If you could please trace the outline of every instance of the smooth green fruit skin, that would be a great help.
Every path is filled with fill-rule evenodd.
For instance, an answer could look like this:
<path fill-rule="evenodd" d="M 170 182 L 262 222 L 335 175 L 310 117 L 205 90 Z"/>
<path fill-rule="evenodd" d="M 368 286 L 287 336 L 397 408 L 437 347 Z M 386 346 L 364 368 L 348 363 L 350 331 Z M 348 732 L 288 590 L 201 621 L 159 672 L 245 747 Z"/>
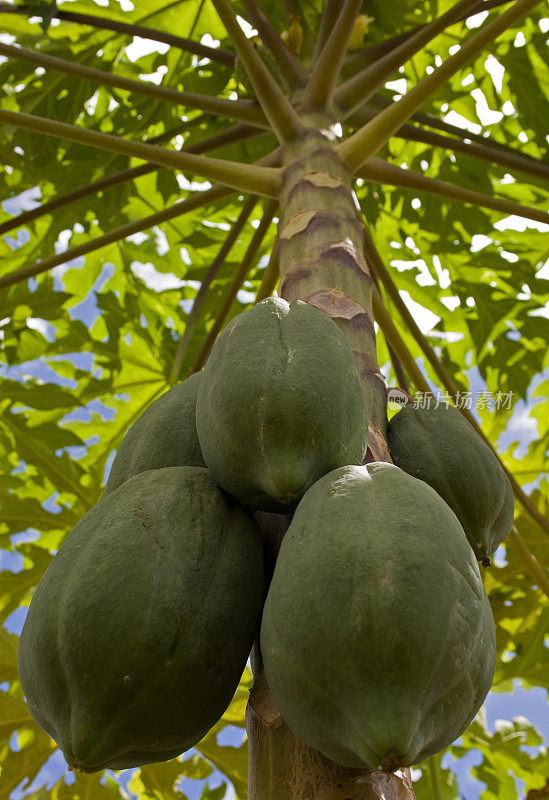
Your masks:
<path fill-rule="evenodd" d="M 258 510 L 288 513 L 294 507 L 307 488 L 327 472 L 345 464 L 361 464 L 366 449 L 367 423 L 358 370 L 350 347 L 343 333 L 326 314 L 303 302 L 269 298 L 234 318 L 219 336 L 206 365 L 197 403 L 196 422 L 199 439 L 206 464 L 219 484 L 244 504 Z"/>
<path fill-rule="evenodd" d="M 309 489 L 299 505 L 282 545 L 263 613 L 261 646 L 267 681 L 283 717 L 296 736 L 340 765 L 392 771 L 402 766 L 415 764 L 446 747 L 464 731 L 481 705 L 491 685 L 495 664 L 495 631 L 493 617 L 474 556 L 455 515 L 433 489 L 390 464 L 373 463 L 363 467 L 349 466 L 331 472 Z"/>
<path fill-rule="evenodd" d="M 509 533 L 513 525 L 514 511 L 513 489 L 495 455 L 457 408 L 442 403 L 438 408 L 416 408 L 407 405 L 390 420 L 387 432 L 387 439 L 393 462 L 408 473 L 428 483 L 446 502 L 457 516 L 478 559 L 486 560 Z"/>
<path fill-rule="evenodd" d="M 104 494 L 108 495 L 132 476 L 148 470 L 158 469 L 171 466 L 190 466 L 205 467 L 196 430 L 195 414 L 197 397 L 201 379 L 201 373 L 196 373 L 164 394 L 149 406 L 127 432 L 114 458 Z"/>
<path fill-rule="evenodd" d="M 237 687 L 259 625 L 264 593 L 263 557 L 259 531 L 251 515 L 218 488 L 205 468 L 173 467 L 138 474 L 92 508 L 69 535 L 37 587 L 21 636 L 19 667 L 21 682 L 31 713 L 41 727 L 59 743 L 70 766 L 88 773 L 108 768 L 121 769 L 173 758 L 197 743 L 224 712 Z"/>

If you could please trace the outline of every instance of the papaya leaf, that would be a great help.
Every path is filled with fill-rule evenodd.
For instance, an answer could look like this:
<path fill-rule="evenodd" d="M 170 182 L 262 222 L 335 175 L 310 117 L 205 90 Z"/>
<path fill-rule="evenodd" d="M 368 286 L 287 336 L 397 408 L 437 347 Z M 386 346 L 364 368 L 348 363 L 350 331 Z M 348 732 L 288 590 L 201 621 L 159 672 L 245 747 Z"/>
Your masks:
<path fill-rule="evenodd" d="M 18 730 L 23 727 L 36 727 L 31 715 L 25 702 L 21 699 L 16 698 L 5 692 L 0 692 L 0 740 L 4 743 L 9 743 L 13 732 Z"/>
<path fill-rule="evenodd" d="M 167 762 L 142 766 L 131 779 L 128 785 L 129 789 L 139 797 L 148 800 L 186 800 L 186 796 L 176 788 L 177 781 L 182 773 L 182 764 L 177 758 Z"/>
<path fill-rule="evenodd" d="M 17 662 L 18 638 L 15 634 L 8 633 L 5 628 L 0 627 L 0 673 L 2 681 L 12 682 L 18 678 Z M 0 697 L 4 696 L 1 693 Z"/>
<path fill-rule="evenodd" d="M 0 766 L 2 770 L 2 782 L 0 786 L 0 800 L 9 800 L 12 791 L 21 785 L 30 786 L 32 782 L 48 758 L 55 751 L 55 743 L 35 725 L 32 729 L 32 735 L 18 751 L 12 750 L 8 744 L 1 745 L 0 754 Z"/>
<path fill-rule="evenodd" d="M 16 5 L 20 5 L 25 12 L 29 12 L 30 16 L 42 16 L 41 29 L 47 34 L 52 19 L 56 10 L 56 0 L 52 2 L 44 2 L 41 0 L 20 0 L 16 0 Z"/>
<path fill-rule="evenodd" d="M 33 544 L 20 544 L 18 550 L 25 558 L 25 568 L 19 572 L 15 573 L 5 571 L 1 573 L 2 578 L 1 583 L 2 589 L 0 596 L 0 622 L 4 621 L 16 608 L 27 603 L 31 592 L 37 584 L 52 558 L 46 550 Z"/>
<path fill-rule="evenodd" d="M 524 717 L 516 717 L 512 722 L 505 720 L 496 720 L 496 728 L 493 734 L 488 731 L 480 719 L 476 720 L 463 735 L 463 744 L 450 748 L 453 755 L 464 755 L 468 749 L 474 748 L 482 753 L 482 760 L 479 766 L 473 768 L 472 772 L 473 776 L 484 783 L 486 788 L 481 795 L 482 800 L 496 800 L 496 798 L 505 798 L 509 800 L 520 800 L 516 779 L 524 783 L 524 791 L 539 789 L 544 786 L 549 772 L 549 760 L 545 751 L 538 749 L 543 740 L 532 725 Z"/>
<path fill-rule="evenodd" d="M 416 800 L 433 800 L 434 797 L 438 800 L 458 800 L 459 794 L 456 778 L 454 773 L 451 769 L 443 768 L 441 764 L 442 758 L 441 753 L 430 757 L 426 762 L 424 762 L 416 768 L 421 770 L 421 774 L 419 778 L 413 781 L 413 788 Z"/>

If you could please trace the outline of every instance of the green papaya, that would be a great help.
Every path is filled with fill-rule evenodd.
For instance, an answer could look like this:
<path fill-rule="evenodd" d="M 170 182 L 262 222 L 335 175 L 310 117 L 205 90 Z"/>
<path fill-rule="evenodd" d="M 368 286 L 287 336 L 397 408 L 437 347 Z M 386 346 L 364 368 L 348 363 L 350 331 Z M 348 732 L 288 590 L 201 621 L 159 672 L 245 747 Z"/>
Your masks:
<path fill-rule="evenodd" d="M 428 483 L 446 502 L 457 516 L 478 559 L 488 564 L 490 556 L 509 533 L 513 525 L 514 511 L 513 491 L 510 482 L 495 455 L 457 408 L 442 403 L 436 408 L 416 408 L 411 405 L 405 407 L 392 417 L 387 430 L 387 441 L 393 462 L 408 473 Z"/>
<path fill-rule="evenodd" d="M 114 458 L 107 482 L 104 494 L 108 495 L 131 477 L 141 472 L 171 466 L 190 466 L 205 467 L 196 431 L 195 413 L 197 397 L 201 379 L 201 373 L 197 373 L 170 389 L 148 407 L 127 432 Z"/>
<path fill-rule="evenodd" d="M 215 480 L 227 491 L 243 503 L 255 509 L 274 512 L 289 512 L 310 485 L 328 471 L 345 464 L 361 463 L 366 450 L 367 422 L 358 369 L 351 349 L 343 333 L 325 313 L 303 302 L 269 298 L 233 319 L 217 339 L 205 368 L 198 396 L 196 416 L 197 432 L 205 461 Z"/>
<path fill-rule="evenodd" d="M 301 500 L 282 544 L 264 609 L 261 631 L 261 648 L 267 682 L 283 718 L 296 736 L 334 761 L 345 766 L 390 771 L 419 762 L 453 742 L 471 722 L 490 687 L 495 667 L 495 626 L 476 560 L 456 516 L 431 487 L 390 464 L 373 462 L 363 467 L 349 466 L 335 470 L 315 483 Z"/>
<path fill-rule="evenodd" d="M 19 654 L 19 673 L 31 714 L 42 728 L 58 743 L 71 767 L 88 773 L 106 768 L 121 769 L 173 758 L 197 743 L 224 712 L 238 684 L 258 628 L 264 595 L 263 555 L 259 532 L 252 515 L 219 489 L 205 468 L 170 467 L 134 475 L 90 510 L 67 537 L 36 589 L 22 633 Z"/>

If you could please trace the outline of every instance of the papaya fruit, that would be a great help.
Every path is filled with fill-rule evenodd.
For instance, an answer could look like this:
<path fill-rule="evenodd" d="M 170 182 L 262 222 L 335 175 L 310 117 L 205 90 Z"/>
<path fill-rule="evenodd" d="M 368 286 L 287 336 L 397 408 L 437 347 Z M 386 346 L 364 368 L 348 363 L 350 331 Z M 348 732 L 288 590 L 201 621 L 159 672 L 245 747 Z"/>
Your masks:
<path fill-rule="evenodd" d="M 509 533 L 513 525 L 514 503 L 512 486 L 495 455 L 457 408 L 442 403 L 436 408 L 415 408 L 411 405 L 405 407 L 392 417 L 387 428 L 387 441 L 393 462 L 408 473 L 428 483 L 446 502 L 457 516 L 478 559 L 488 565 L 490 556 Z"/>
<path fill-rule="evenodd" d="M 195 414 L 197 397 L 201 379 L 201 373 L 197 373 L 172 388 L 151 404 L 128 430 L 114 458 L 105 489 L 104 495 L 108 495 L 132 476 L 144 471 L 173 466 L 190 466 L 205 467 L 196 430 Z"/>
<path fill-rule="evenodd" d="M 481 580 L 478 565 L 456 516 L 432 488 L 391 464 L 375 463 L 339 468 L 320 479 L 305 494 L 284 537 L 263 612 L 261 631 L 261 649 L 267 682 L 280 712 L 295 736 L 343 766 L 389 771 L 419 762 L 450 744 L 465 730 L 482 703 L 492 681 L 495 664 L 495 628 L 490 605 Z"/>
<path fill-rule="evenodd" d="M 234 695 L 258 628 L 264 595 L 263 555 L 259 532 L 252 515 L 219 489 L 206 469 L 195 467 L 169 467 L 136 474 L 93 507 L 69 534 L 36 589 L 22 633 L 19 654 L 19 673 L 29 709 L 40 726 L 59 744 L 70 767 L 86 772 L 108 768 L 121 769 L 169 759 L 196 744 L 220 717 Z"/>
<path fill-rule="evenodd" d="M 366 449 L 367 420 L 358 371 L 351 348 L 339 327 L 323 312 L 303 302 L 269 298 L 234 318 L 217 339 L 206 365 L 198 396 L 196 418 L 198 436 L 206 464 L 218 484 L 244 504 L 258 510 L 282 513 L 291 511 L 307 488 L 325 473 L 344 464 L 361 463 Z"/>

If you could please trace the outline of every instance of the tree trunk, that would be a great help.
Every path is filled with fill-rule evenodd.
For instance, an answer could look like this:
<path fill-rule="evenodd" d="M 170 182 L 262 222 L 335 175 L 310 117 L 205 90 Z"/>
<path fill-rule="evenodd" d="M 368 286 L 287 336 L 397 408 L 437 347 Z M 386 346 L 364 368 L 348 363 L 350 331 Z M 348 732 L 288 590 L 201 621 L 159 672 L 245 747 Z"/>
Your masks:
<path fill-rule="evenodd" d="M 351 175 L 338 158 L 333 147 L 337 140 L 331 120 L 315 115 L 308 120 L 310 127 L 304 137 L 286 146 L 283 159 L 285 174 L 280 199 L 281 206 L 278 239 L 281 280 L 279 292 L 286 300 L 302 299 L 327 313 L 342 329 L 351 345 L 359 367 L 364 398 L 370 413 L 368 428 L 368 460 L 390 460 L 384 437 L 386 422 L 386 388 L 377 363 L 372 307 L 373 281 L 363 253 L 363 224 L 353 195 Z M 248 800 L 409 800 L 414 797 L 408 775 L 376 773 L 337 765 L 296 738 L 284 722 L 269 691 L 261 664 L 261 655 L 256 642 L 253 655 L 254 683 L 246 715 L 249 744 L 249 771 Z M 289 523 L 289 517 L 257 515 L 266 546 L 269 563 L 273 569 L 280 543 Z"/>
<path fill-rule="evenodd" d="M 278 237 L 281 282 L 279 292 L 286 300 L 301 299 L 326 312 L 339 326 L 348 338 L 359 367 L 366 406 L 370 412 L 369 428 L 384 434 L 386 423 L 386 388 L 378 369 L 372 307 L 373 280 L 363 254 L 363 223 L 352 190 L 352 177 L 337 155 L 333 146 L 336 138 L 329 120 L 323 117 L 310 119 L 311 125 L 305 137 L 287 146 L 283 158 L 285 173 L 280 199 L 281 208 Z"/>

